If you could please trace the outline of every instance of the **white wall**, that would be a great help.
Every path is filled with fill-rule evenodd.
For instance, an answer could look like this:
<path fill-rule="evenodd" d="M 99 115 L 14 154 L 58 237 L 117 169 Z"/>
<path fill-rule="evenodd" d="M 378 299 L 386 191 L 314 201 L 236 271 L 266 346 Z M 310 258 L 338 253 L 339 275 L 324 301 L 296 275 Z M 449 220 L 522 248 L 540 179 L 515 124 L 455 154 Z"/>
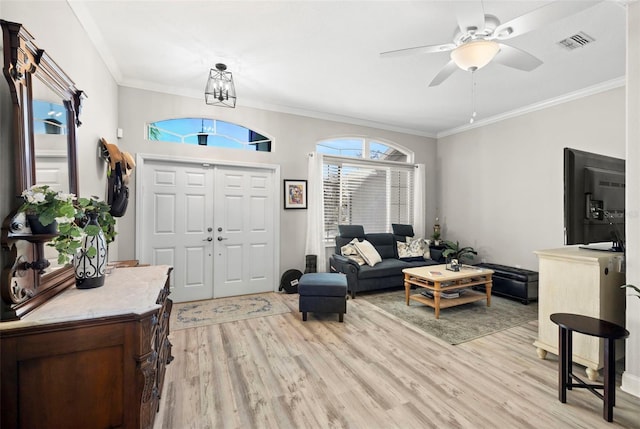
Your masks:
<path fill-rule="evenodd" d="M 107 137 L 115 136 L 117 120 L 117 86 L 98 53 L 66 2 L 58 1 L 13 1 L 1 0 L 2 19 L 20 23 L 34 36 L 36 45 L 47 52 L 54 60 L 71 78 L 79 89 L 85 91 L 88 96 L 83 105 L 81 120 L 83 124 L 78 128 L 77 135 L 78 145 L 79 195 L 87 197 L 93 195 L 105 198 L 106 174 L 104 162 L 97 157 L 97 145 L 100 137 Z M 10 117 L 11 102 L 6 79 L 2 76 L 0 95 L 2 110 L 2 120 L 0 121 L 1 155 L 2 198 L 0 204 L 3 215 L 7 214 L 16 201 L 12 196 L 14 187 L 13 154 L 11 142 L 11 121 L 6 119 Z"/>
<path fill-rule="evenodd" d="M 81 117 L 82 124 L 77 130 L 80 181 L 79 186 L 80 196 L 105 196 L 105 184 L 106 180 L 105 163 L 96 156 L 96 150 L 100 137 L 114 137 L 116 131 L 117 109 L 117 86 L 98 53 L 66 2 L 36 1 L 3 1 L 2 12 L 5 20 L 21 23 L 35 38 L 35 42 L 40 49 L 45 49 L 54 60 L 71 78 L 78 88 L 86 92 L 88 98 L 84 100 Z"/>
<path fill-rule="evenodd" d="M 124 137 L 117 142 L 121 149 L 133 153 L 172 155 L 189 158 L 197 158 L 207 162 L 220 161 L 263 163 L 280 166 L 281 179 L 307 179 L 307 154 L 315 149 L 316 142 L 329 138 L 345 136 L 360 136 L 386 140 L 403 146 L 414 152 L 416 162 L 427 164 L 427 187 L 426 218 L 429 229 L 435 217 L 435 161 L 436 145 L 433 139 L 360 126 L 238 106 L 234 109 L 209 106 L 204 103 L 204 99 L 189 98 L 130 88 L 121 87 L 119 91 L 119 126 L 123 129 Z M 145 139 L 145 127 L 147 123 L 165 119 L 181 117 L 200 117 L 213 118 L 238 124 L 254 130 L 271 138 L 273 142 L 271 153 L 247 151 L 150 141 Z M 284 210 L 280 204 L 280 215 L 281 247 L 279 275 L 291 268 L 304 270 L 304 257 L 307 210 Z M 135 220 L 135 190 L 131 189 L 128 211 L 124 217 L 119 219 L 119 255 L 121 259 L 134 258 Z"/>
<path fill-rule="evenodd" d="M 570 147 L 625 159 L 625 88 L 618 88 L 594 95 L 438 139 L 438 157 L 439 209 L 444 238 L 470 245 L 479 251 L 478 260 L 537 270 L 538 262 L 533 250 L 564 246 L 563 205 L 563 147 Z"/>
<path fill-rule="evenodd" d="M 640 2 L 628 3 L 627 70 L 627 129 L 626 200 L 627 274 L 627 283 L 640 287 L 640 120 L 640 55 Z M 622 389 L 628 392 L 640 397 L 640 298 L 630 295 L 627 297 L 626 328 L 631 333 L 626 342 L 626 352 L 625 371 L 622 378 Z"/>

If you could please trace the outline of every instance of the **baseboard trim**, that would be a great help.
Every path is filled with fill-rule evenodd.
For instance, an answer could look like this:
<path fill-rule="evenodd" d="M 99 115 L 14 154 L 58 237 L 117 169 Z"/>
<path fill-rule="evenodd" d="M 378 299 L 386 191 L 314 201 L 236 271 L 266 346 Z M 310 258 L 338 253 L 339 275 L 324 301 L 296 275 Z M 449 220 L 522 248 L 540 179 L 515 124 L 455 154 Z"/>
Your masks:
<path fill-rule="evenodd" d="M 640 376 L 631 373 L 627 371 L 623 371 L 622 377 L 621 390 L 622 390 L 630 394 L 640 398 Z"/>

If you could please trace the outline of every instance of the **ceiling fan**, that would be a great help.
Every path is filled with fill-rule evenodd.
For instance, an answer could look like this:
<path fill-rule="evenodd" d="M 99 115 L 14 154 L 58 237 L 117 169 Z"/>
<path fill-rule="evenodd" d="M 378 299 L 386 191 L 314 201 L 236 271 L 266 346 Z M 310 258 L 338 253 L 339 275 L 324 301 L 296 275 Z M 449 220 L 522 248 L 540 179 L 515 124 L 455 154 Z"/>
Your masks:
<path fill-rule="evenodd" d="M 533 55 L 522 50 L 501 42 L 534 30 L 549 23 L 571 15 L 588 8 L 600 1 L 562 1 L 558 0 L 502 24 L 496 16 L 484 13 L 482 3 L 478 2 L 479 7 L 469 8 L 468 2 L 464 5 L 458 2 L 457 13 L 458 27 L 455 32 L 453 42 L 437 45 L 428 45 L 389 51 L 379 54 L 384 58 L 409 55 L 445 52 L 450 51 L 451 60 L 443 67 L 430 83 L 430 87 L 439 85 L 459 68 L 468 71 L 475 71 L 485 66 L 494 60 L 503 65 L 525 71 L 530 71 L 541 65 L 542 61 Z"/>

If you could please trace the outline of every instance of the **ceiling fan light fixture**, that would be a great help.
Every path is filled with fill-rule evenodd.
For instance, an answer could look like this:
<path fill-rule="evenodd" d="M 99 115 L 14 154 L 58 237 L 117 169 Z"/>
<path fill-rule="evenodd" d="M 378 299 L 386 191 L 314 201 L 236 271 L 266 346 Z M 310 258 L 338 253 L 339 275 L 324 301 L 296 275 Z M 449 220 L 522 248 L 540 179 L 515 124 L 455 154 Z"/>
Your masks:
<path fill-rule="evenodd" d="M 500 51 L 500 46 L 497 42 L 490 40 L 479 40 L 462 44 L 451 52 L 451 58 L 458 67 L 466 71 L 475 71 L 487 65 L 496 55 Z"/>

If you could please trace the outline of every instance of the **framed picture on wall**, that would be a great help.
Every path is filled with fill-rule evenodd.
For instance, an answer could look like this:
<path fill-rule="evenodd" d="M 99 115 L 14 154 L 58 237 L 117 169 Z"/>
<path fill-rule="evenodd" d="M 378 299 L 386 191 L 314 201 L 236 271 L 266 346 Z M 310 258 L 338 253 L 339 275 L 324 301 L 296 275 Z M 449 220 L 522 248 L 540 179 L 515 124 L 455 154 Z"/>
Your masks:
<path fill-rule="evenodd" d="M 284 179 L 284 209 L 307 209 L 307 180 L 290 180 Z"/>

